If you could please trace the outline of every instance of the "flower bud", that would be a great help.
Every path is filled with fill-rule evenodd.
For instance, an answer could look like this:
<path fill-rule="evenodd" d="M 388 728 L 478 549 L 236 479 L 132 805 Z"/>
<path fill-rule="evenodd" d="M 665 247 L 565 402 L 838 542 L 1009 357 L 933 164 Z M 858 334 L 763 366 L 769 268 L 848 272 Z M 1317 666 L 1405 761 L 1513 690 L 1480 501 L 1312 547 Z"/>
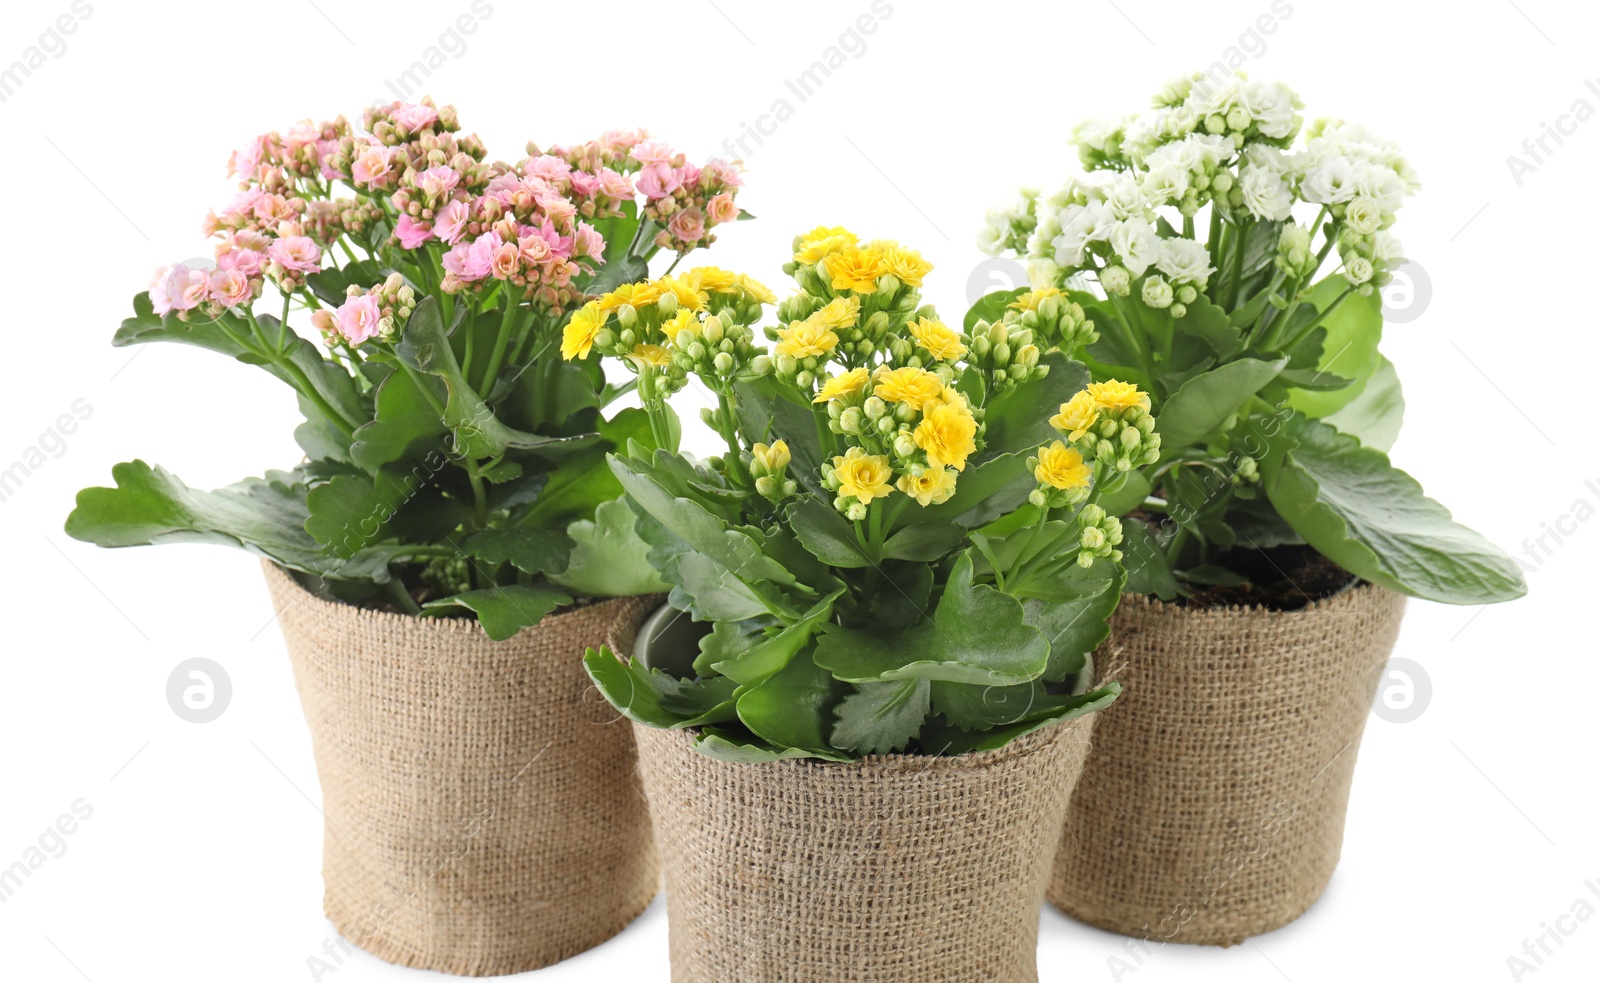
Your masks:
<path fill-rule="evenodd" d="M 636 308 L 630 304 L 623 304 L 616 309 L 616 316 L 619 323 L 623 328 L 632 328 L 638 323 L 638 317 Z"/>
<path fill-rule="evenodd" d="M 1130 292 L 1131 277 L 1127 269 L 1119 265 L 1112 265 L 1101 271 L 1099 277 L 1102 287 L 1110 294 L 1125 296 Z"/>
<path fill-rule="evenodd" d="M 1141 293 L 1142 298 L 1147 306 L 1158 309 L 1166 308 L 1172 304 L 1173 298 L 1173 292 L 1169 282 L 1158 276 L 1152 276 L 1144 281 Z"/>
<path fill-rule="evenodd" d="M 864 423 L 861 409 L 854 407 L 849 407 L 841 412 L 839 419 L 840 426 L 845 433 L 860 433 Z"/>
<path fill-rule="evenodd" d="M 888 406 L 883 399 L 875 395 L 867 398 L 864 402 L 862 408 L 866 416 L 874 421 L 884 416 L 888 411 Z"/>

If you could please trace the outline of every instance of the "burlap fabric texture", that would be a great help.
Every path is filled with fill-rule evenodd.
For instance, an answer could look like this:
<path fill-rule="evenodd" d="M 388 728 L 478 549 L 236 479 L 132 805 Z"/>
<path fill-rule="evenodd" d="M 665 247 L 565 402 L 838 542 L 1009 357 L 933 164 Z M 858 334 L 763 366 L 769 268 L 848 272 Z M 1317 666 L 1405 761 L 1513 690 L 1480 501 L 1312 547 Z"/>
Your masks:
<path fill-rule="evenodd" d="M 1080 775 L 1095 715 L 1090 715 L 1025 736 L 1001 749 L 951 757 L 887 755 L 841 764 L 802 759 L 745 764 L 716 761 L 693 750 L 691 733 L 636 726 L 641 771 L 664 864 L 673 983 L 1032 983 L 1038 979 L 1035 954 L 1043 893 L 1069 796 Z"/>
<path fill-rule="evenodd" d="M 343 937 L 388 962 L 460 975 L 501 975 L 540 968 L 600 945 L 636 918 L 658 891 L 658 869 L 644 799 L 637 785 L 632 730 L 596 693 L 581 664 L 586 646 L 599 646 L 617 619 L 642 619 L 661 599 L 619 599 L 555 614 L 505 642 L 492 642 L 474 621 L 409 617 L 325 601 L 304 590 L 277 566 L 264 566 L 312 737 L 326 819 L 323 864 L 325 913 Z"/>
<path fill-rule="evenodd" d="M 1048 896 L 1066 914 L 1095 926 L 1150 940 L 1230 946 L 1298 919 L 1321 896 L 1338 862 L 1358 746 L 1382 672 L 1398 634 L 1405 598 L 1367 583 L 1293 612 L 1238 607 L 1186 608 L 1138 596 L 1124 597 L 1096 662 L 1113 670 L 1126 689 L 1101 715 L 1085 772 L 1071 805 Z"/>

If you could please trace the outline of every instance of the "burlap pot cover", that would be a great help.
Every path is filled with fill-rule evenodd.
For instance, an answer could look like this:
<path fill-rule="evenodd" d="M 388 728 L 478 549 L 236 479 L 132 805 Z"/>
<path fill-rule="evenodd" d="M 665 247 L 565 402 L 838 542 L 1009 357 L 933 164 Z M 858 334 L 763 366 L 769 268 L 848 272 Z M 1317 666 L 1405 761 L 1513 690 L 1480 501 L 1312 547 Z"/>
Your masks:
<path fill-rule="evenodd" d="M 1358 746 L 1381 673 L 1398 634 L 1405 598 L 1368 583 L 1297 611 L 1277 612 L 1254 607 L 1185 608 L 1137 596 L 1125 597 L 1113 619 L 1113 632 L 1096 658 L 1126 686 L 1118 701 L 1102 712 L 1083 779 L 1072 801 L 1049 892 L 1049 901 L 1074 919 L 1144 939 L 1227 946 L 1283 926 L 1300 916 L 1321 896 L 1337 865 Z"/>
<path fill-rule="evenodd" d="M 659 604 L 659 598 L 618 599 L 554 615 L 505 642 L 491 642 L 473 620 L 418 618 L 362 609 L 317 598 L 269 563 L 265 572 L 310 729 L 323 794 L 325 913 L 343 937 L 388 962 L 463 975 L 509 974 L 543 967 L 596 946 L 628 926 L 656 894 L 659 873 L 645 803 L 636 782 L 632 731 L 593 688 L 581 664 L 585 646 L 599 646 L 616 620 L 640 620 Z"/>
<path fill-rule="evenodd" d="M 641 771 L 664 864 L 673 983 L 900 983 L 1031 983 L 1037 979 L 1035 952 L 1043 894 L 1068 798 L 1081 772 L 1095 714 L 1029 734 L 1001 749 L 952 757 L 887 755 L 844 764 L 801 759 L 751 764 L 722 763 L 694 751 L 690 733 L 635 726 Z"/>

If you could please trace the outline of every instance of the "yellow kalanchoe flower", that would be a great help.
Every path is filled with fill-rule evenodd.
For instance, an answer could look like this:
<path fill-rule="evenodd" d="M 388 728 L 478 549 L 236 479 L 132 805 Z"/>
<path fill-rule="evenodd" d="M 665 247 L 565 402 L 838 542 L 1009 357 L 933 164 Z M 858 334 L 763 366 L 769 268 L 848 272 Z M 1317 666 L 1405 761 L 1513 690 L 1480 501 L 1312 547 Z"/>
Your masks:
<path fill-rule="evenodd" d="M 1085 463 L 1077 450 L 1068 447 L 1058 440 L 1038 450 L 1038 464 L 1034 472 L 1036 479 L 1041 483 L 1057 489 L 1067 490 L 1087 487 L 1092 476 L 1092 469 Z"/>
<path fill-rule="evenodd" d="M 597 336 L 609 317 L 609 311 L 602 309 L 596 302 L 591 302 L 573 313 L 568 323 L 563 330 L 561 349 L 562 358 L 566 360 L 584 359 L 588 357 Z"/>
<path fill-rule="evenodd" d="M 913 498 L 923 507 L 941 504 L 949 500 L 956 488 L 957 472 L 941 467 L 931 467 L 922 470 L 920 474 L 907 473 L 898 480 L 896 487 L 905 494 Z"/>
<path fill-rule="evenodd" d="M 916 251 L 894 245 L 882 252 L 882 271 L 892 274 L 904 284 L 915 287 L 922 287 L 924 276 L 933 269 L 933 264 L 927 261 Z"/>
<path fill-rule="evenodd" d="M 941 321 L 920 318 L 907 324 L 907 328 L 917 345 L 938 361 L 954 362 L 967 354 L 967 346 L 960 340 L 960 336 Z"/>
<path fill-rule="evenodd" d="M 930 465 L 934 467 L 953 467 L 957 471 L 964 471 L 968 457 L 976 451 L 975 439 L 977 424 L 964 400 L 959 399 L 954 402 L 940 402 L 925 406 L 922 420 L 913 432 L 913 439 L 916 445 L 926 453 Z"/>
<path fill-rule="evenodd" d="M 671 318 L 666 319 L 661 326 L 662 330 L 669 342 L 674 342 L 681 332 L 687 330 L 693 334 L 698 331 L 699 323 L 693 311 L 686 308 L 681 307 Z"/>
<path fill-rule="evenodd" d="M 858 249 L 852 246 L 840 250 L 828 256 L 825 266 L 827 274 L 831 279 L 831 287 L 835 290 L 847 289 L 863 293 L 872 293 L 877 289 L 876 278 L 884 272 L 881 252 L 869 249 Z"/>
<path fill-rule="evenodd" d="M 737 285 L 741 275 L 714 266 L 695 267 L 685 273 L 683 278 L 689 285 L 698 290 L 712 292 L 727 292 Z"/>
<path fill-rule="evenodd" d="M 860 302 L 857 297 L 839 297 L 829 302 L 810 316 L 833 329 L 852 327 L 859 318 Z"/>
<path fill-rule="evenodd" d="M 686 280 L 666 275 L 653 284 L 660 290 L 663 296 L 670 293 L 676 300 L 680 308 L 686 308 L 692 311 L 698 311 L 706 307 L 707 295 Z"/>
<path fill-rule="evenodd" d="M 943 381 L 938 375 L 918 367 L 904 367 L 887 371 L 880 368 L 873 394 L 889 403 L 905 403 L 920 409 L 925 403 L 941 400 L 945 386 Z"/>
<path fill-rule="evenodd" d="M 813 403 L 823 403 L 854 394 L 862 390 L 869 380 L 868 370 L 862 366 L 833 377 L 828 378 L 813 398 Z"/>
<path fill-rule="evenodd" d="M 778 329 L 779 339 L 774 349 L 777 354 L 800 358 L 815 356 L 825 356 L 837 346 L 839 338 L 831 329 L 821 323 L 809 320 L 791 322 L 790 327 Z"/>
<path fill-rule="evenodd" d="M 1059 413 L 1048 421 L 1054 429 L 1068 434 L 1069 440 L 1078 441 L 1097 422 L 1099 415 L 1099 406 L 1090 391 L 1086 389 L 1076 394 L 1067 402 L 1061 404 Z"/>
<path fill-rule="evenodd" d="M 628 356 L 641 366 L 666 367 L 670 362 L 670 356 L 665 348 L 656 344 L 642 343 L 635 346 Z"/>
<path fill-rule="evenodd" d="M 803 264 L 814 265 L 827 256 L 842 249 L 854 247 L 859 240 L 855 234 L 840 226 L 828 227 L 818 226 L 801 237 L 794 259 Z"/>
<path fill-rule="evenodd" d="M 787 467 L 791 459 L 791 454 L 785 441 L 780 439 L 769 445 L 758 442 L 752 445 L 752 457 L 770 474 L 779 474 Z"/>
<path fill-rule="evenodd" d="M 1136 406 L 1149 407 L 1149 397 L 1141 392 L 1135 384 L 1112 379 L 1102 383 L 1090 383 L 1085 390 L 1101 409 L 1123 409 Z"/>
<path fill-rule="evenodd" d="M 777 302 L 777 296 L 771 289 L 748 275 L 740 274 L 738 278 L 738 285 L 749 298 L 763 304 L 773 304 Z"/>
<path fill-rule="evenodd" d="M 663 288 L 656 282 L 624 284 L 600 299 L 603 309 L 613 309 L 625 303 L 638 308 L 657 302 L 663 294 Z"/>
<path fill-rule="evenodd" d="M 846 498 L 853 497 L 863 504 L 870 504 L 874 499 L 885 497 L 891 493 L 890 479 L 892 474 L 887 458 L 879 455 L 868 455 L 862 448 L 853 446 L 847 450 L 845 455 L 833 457 L 834 474 L 840 484 L 839 495 Z"/>
<path fill-rule="evenodd" d="M 1022 311 L 1036 311 L 1042 302 L 1048 298 L 1061 296 L 1061 291 L 1053 286 L 1035 290 L 1031 290 L 1021 295 L 1009 305 L 1010 309 Z"/>

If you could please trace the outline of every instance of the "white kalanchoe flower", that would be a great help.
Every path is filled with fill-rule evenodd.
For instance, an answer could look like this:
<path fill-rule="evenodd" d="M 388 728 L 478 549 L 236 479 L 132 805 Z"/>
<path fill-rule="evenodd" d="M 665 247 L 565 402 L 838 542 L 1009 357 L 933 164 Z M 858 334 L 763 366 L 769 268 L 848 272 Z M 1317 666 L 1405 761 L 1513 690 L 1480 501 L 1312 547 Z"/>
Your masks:
<path fill-rule="evenodd" d="M 1241 172 L 1239 187 L 1244 206 L 1255 218 L 1274 221 L 1283 221 L 1290 217 L 1294 200 L 1287 183 L 1277 174 L 1262 168 L 1246 165 Z"/>
<path fill-rule="evenodd" d="M 1109 242 L 1113 250 L 1129 274 L 1135 278 L 1141 276 L 1155 262 L 1161 243 L 1154 227 L 1143 218 L 1139 217 L 1117 223 L 1110 233 Z"/>
<path fill-rule="evenodd" d="M 1214 270 L 1209 263 L 1209 253 L 1204 245 L 1194 240 L 1180 237 L 1165 239 L 1161 241 L 1155 266 L 1175 283 L 1185 283 L 1204 284 Z"/>

